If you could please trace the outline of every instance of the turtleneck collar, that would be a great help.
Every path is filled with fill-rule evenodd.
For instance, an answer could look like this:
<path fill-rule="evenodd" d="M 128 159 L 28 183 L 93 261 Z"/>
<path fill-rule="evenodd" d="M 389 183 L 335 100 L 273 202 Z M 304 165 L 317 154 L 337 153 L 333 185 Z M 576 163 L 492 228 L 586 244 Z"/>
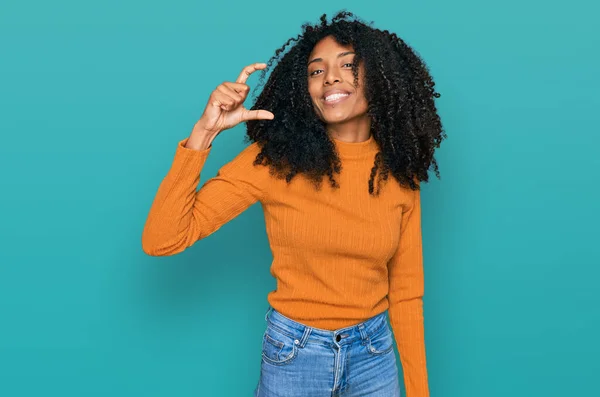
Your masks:
<path fill-rule="evenodd" d="M 372 134 L 367 140 L 359 142 L 348 142 L 337 139 L 331 136 L 331 138 L 335 145 L 337 149 L 340 158 L 348 158 L 357 159 L 369 157 L 370 158 L 380 149 Z"/>

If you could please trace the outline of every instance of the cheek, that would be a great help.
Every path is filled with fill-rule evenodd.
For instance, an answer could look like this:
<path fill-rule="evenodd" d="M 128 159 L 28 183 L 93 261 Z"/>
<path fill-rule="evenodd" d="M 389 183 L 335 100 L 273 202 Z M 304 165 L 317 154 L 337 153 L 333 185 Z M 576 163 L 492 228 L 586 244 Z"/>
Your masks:
<path fill-rule="evenodd" d="M 321 110 L 321 109 L 323 106 L 319 98 L 311 95 L 311 100 L 313 108 L 319 113 L 323 112 Z"/>
<path fill-rule="evenodd" d="M 319 103 L 319 99 L 314 97 L 311 94 L 311 100 L 312 104 L 315 109 L 317 109 L 322 105 Z"/>
<path fill-rule="evenodd" d="M 312 101 L 316 104 L 316 101 L 317 103 L 319 96 L 318 98 L 318 94 L 316 90 L 317 89 L 311 89 L 310 85 L 309 83 L 308 89 L 309 95 Z"/>
<path fill-rule="evenodd" d="M 362 89 L 362 87 L 356 91 L 356 102 L 362 104 L 366 104 L 367 102 L 366 98 Z"/>
<path fill-rule="evenodd" d="M 309 89 L 309 95 L 313 110 L 317 114 L 320 119 L 324 119 L 322 117 L 322 112 L 321 107 L 322 105 L 319 97 L 315 94 L 313 94 Z"/>

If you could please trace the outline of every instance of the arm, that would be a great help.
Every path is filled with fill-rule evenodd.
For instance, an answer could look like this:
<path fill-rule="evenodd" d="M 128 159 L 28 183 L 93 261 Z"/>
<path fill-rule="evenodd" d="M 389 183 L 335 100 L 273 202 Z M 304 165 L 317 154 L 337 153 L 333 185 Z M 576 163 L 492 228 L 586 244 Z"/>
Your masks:
<path fill-rule="evenodd" d="M 407 397 L 429 397 L 424 334 L 423 301 L 424 283 L 421 224 L 420 190 L 412 191 L 413 196 L 412 205 L 402 215 L 400 241 L 396 252 L 388 264 L 389 290 L 388 294 L 390 323 L 393 330 L 403 370 Z"/>
<path fill-rule="evenodd" d="M 191 246 L 198 240 L 206 237 L 218 230 L 221 226 L 238 215 L 259 199 L 262 193 L 255 178 L 257 174 L 252 167 L 255 154 L 252 145 L 245 148 L 231 161 L 220 168 L 216 176 L 206 181 L 197 192 L 201 171 L 213 145 L 199 150 L 186 147 L 189 137 L 178 143 L 171 167 L 159 187 L 149 212 L 142 234 L 142 247 L 145 253 L 154 256 L 164 256 L 177 254 Z"/>

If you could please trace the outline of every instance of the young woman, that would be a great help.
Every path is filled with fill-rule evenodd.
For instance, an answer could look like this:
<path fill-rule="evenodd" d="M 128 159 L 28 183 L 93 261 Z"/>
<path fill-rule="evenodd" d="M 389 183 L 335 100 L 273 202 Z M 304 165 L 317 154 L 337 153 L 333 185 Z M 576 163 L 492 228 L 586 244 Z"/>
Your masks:
<path fill-rule="evenodd" d="M 171 168 L 160 185 L 143 230 L 143 250 L 150 255 L 175 255 L 211 234 L 257 201 L 262 204 L 273 260 L 270 271 L 277 281 L 277 288 L 267 295 L 266 329 L 263 335 L 261 370 L 254 396 L 336 396 L 359 397 L 401 395 L 394 349 L 394 339 L 399 352 L 408 397 L 429 396 L 424 339 L 423 305 L 424 281 L 421 230 L 420 181 L 427 181 L 431 165 L 439 178 L 434 151 L 445 137 L 434 103 L 434 83 L 423 60 L 403 41 L 394 34 L 371 27 L 342 11 L 328 24 L 324 14 L 318 26 L 303 25 L 303 32 L 273 70 L 254 106 L 248 110 L 242 105 L 249 91 L 246 78 L 259 69 L 264 71 L 268 64 L 258 63 L 245 67 L 235 82 L 223 82 L 211 94 L 204 111 L 188 138 L 179 141 Z M 251 143 L 197 190 L 200 174 L 216 135 L 244 121 Z M 276 52 L 276 59 L 292 39 Z M 322 179 L 326 176 L 329 183 L 323 186 Z"/>

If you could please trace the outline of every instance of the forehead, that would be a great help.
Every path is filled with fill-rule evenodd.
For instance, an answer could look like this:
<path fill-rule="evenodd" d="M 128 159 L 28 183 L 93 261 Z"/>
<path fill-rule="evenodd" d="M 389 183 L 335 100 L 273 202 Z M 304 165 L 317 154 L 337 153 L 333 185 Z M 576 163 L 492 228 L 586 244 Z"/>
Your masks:
<path fill-rule="evenodd" d="M 342 51 L 353 51 L 353 45 L 341 45 L 335 41 L 335 39 L 331 36 L 327 36 L 319 41 L 313 48 L 310 54 L 311 59 L 314 57 L 318 57 L 337 56 L 338 53 Z"/>

